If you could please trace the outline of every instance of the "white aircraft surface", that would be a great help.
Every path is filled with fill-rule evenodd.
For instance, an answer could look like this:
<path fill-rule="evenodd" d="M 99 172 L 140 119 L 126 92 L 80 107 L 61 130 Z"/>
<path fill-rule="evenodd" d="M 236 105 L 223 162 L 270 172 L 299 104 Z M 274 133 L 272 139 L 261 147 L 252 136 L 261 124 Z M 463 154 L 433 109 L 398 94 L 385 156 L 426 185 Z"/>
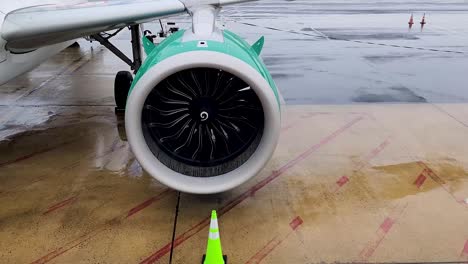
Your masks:
<path fill-rule="evenodd" d="M 52 56 L 58 53 L 73 43 L 74 39 L 113 29 L 120 28 L 124 26 L 141 23 L 172 15 L 188 12 L 188 8 L 194 3 L 200 2 L 199 6 L 214 5 L 219 6 L 231 3 L 242 2 L 247 0 L 180 1 L 176 0 L 156 0 L 116 1 L 70 0 L 66 1 L 52 0 L 18 0 L 16 1 L 6 1 L 0 4 L 0 85 L 34 68 Z"/>

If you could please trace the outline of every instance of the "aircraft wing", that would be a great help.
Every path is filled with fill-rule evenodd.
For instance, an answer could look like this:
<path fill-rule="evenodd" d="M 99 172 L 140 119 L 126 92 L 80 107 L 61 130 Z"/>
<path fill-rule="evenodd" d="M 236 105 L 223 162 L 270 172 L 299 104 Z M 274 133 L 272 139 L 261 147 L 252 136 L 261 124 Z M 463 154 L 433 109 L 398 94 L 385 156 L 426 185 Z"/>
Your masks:
<path fill-rule="evenodd" d="M 77 3 L 69 4 L 44 5 L 28 7 L 12 11 L 6 15 L 1 31 L 1 37 L 7 41 L 7 49 L 14 51 L 21 52 L 86 36 L 131 25 L 147 22 L 156 19 L 186 12 L 200 5 L 208 5 L 219 6 L 241 2 L 250 0 L 129 0 L 101 1 L 89 0 Z"/>

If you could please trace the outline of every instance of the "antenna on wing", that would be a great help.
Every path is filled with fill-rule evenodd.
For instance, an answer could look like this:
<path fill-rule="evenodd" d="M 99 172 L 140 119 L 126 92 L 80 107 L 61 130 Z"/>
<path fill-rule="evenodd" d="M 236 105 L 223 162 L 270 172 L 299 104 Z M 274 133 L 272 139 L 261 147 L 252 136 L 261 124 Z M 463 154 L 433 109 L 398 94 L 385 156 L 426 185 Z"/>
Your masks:
<path fill-rule="evenodd" d="M 159 19 L 160 26 L 161 28 L 161 32 L 164 32 L 164 28 L 162 22 L 162 21 L 163 20 Z"/>

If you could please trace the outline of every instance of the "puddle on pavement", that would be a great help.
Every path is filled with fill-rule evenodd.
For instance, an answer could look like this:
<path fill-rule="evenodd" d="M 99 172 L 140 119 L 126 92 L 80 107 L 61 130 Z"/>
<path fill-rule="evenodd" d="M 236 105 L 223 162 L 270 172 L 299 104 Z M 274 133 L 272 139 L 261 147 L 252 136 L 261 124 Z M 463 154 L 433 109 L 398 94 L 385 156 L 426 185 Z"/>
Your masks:
<path fill-rule="evenodd" d="M 432 191 L 444 188 L 432 178 L 438 177 L 451 193 L 462 191 L 468 186 L 463 184 L 468 182 L 468 172 L 458 163 L 431 163 L 427 166 L 433 171 L 433 175 L 424 171 L 425 167 L 415 162 L 369 168 L 354 172 L 349 178 L 349 182 L 336 191 L 337 187 L 336 182 L 319 183 L 315 180 L 290 177 L 287 181 L 288 196 L 299 201 L 294 203 L 294 207 L 305 219 L 319 221 L 327 221 L 328 217 L 333 215 L 354 214 L 358 211 L 364 210 L 369 214 L 391 206 L 411 196 L 422 194 L 428 194 Z M 419 189 L 416 183 L 421 173 L 426 178 Z M 454 202 L 450 198 L 448 202 Z"/>

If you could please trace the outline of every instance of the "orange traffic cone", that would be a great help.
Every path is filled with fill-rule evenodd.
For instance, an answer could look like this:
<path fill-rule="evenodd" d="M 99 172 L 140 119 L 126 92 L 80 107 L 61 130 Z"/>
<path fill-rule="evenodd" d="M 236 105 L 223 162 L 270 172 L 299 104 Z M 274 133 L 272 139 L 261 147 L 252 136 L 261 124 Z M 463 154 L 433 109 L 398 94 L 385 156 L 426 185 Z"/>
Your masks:
<path fill-rule="evenodd" d="M 410 28 L 412 27 L 414 23 L 413 15 L 412 13 L 410 19 L 408 23 Z"/>
<path fill-rule="evenodd" d="M 422 25 L 425 25 L 426 24 L 425 17 L 425 12 L 422 19 L 423 20 L 419 23 Z"/>

